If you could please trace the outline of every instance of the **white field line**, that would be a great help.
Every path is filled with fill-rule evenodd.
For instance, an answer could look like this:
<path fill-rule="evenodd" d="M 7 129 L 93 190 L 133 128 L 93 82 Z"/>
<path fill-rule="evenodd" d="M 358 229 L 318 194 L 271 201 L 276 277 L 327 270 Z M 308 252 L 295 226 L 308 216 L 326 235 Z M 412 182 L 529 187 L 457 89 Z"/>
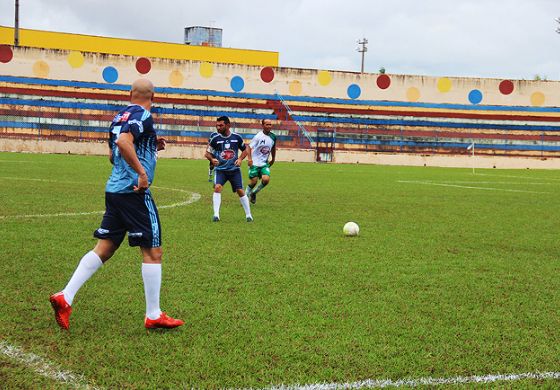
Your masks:
<path fill-rule="evenodd" d="M 97 389 L 89 385 L 83 375 L 76 374 L 69 371 L 59 369 L 54 364 L 35 354 L 25 352 L 21 349 L 15 346 L 11 345 L 4 341 L 0 341 L 0 353 L 19 364 L 23 365 L 40 375 L 60 383 L 63 383 L 77 389 Z"/>
<path fill-rule="evenodd" d="M 4 177 L 0 177 L 0 179 L 5 180 L 11 180 L 30 181 L 47 182 L 68 183 L 77 184 L 75 183 L 82 184 L 94 184 L 92 183 L 83 182 L 77 181 L 62 181 L 49 179 L 31 178 L 22 178 L 18 177 L 2 176 Z"/>
<path fill-rule="evenodd" d="M 521 193 L 545 194 L 549 194 L 550 192 L 529 191 L 525 190 L 504 189 L 500 188 L 487 187 L 469 186 L 455 185 L 451 184 L 439 183 L 424 181 L 405 181 L 399 180 L 398 183 L 416 184 L 437 186 L 448 187 L 460 188 L 481 190 L 510 192 Z"/>
<path fill-rule="evenodd" d="M 22 160 L 23 161 L 7 160 L 0 160 L 0 163 L 39 163 L 39 162 L 27 160 L 26 161 Z"/>
<path fill-rule="evenodd" d="M 103 214 L 105 211 L 91 211 L 89 212 L 59 213 L 47 214 L 34 214 L 20 215 L 0 216 L 0 220 L 13 219 L 36 218 L 66 217 L 92 215 Z M 181 192 L 181 193 L 190 194 L 190 197 L 183 201 L 167 205 L 158 206 L 158 210 L 163 209 L 178 207 L 190 204 L 200 200 L 201 196 L 200 194 L 180 189 L 154 186 L 150 188 L 156 188 L 165 190 Z M 37 179 L 22 179 L 20 180 L 43 181 L 55 182 L 55 180 Z M 83 182 L 63 182 L 66 183 L 75 183 L 88 184 Z"/>
<path fill-rule="evenodd" d="M 462 184 L 491 184 L 514 185 L 529 185 L 534 186 L 532 185 L 554 186 L 558 186 L 558 183 L 544 182 L 521 182 L 499 181 L 475 181 L 469 180 L 471 181 L 463 180 L 444 180 L 439 183 Z"/>
<path fill-rule="evenodd" d="M 402 379 L 398 380 L 384 379 L 369 379 L 361 381 L 348 383 L 324 383 L 299 385 L 283 385 L 265 388 L 268 390 L 325 390 L 348 389 L 376 388 L 397 387 L 439 386 L 443 385 L 480 384 L 484 384 L 502 381 L 507 382 L 517 381 L 527 379 L 541 380 L 552 379 L 560 379 L 560 372 L 536 372 L 532 373 L 510 374 L 493 374 L 482 376 L 462 376 L 446 378 L 435 378 L 429 377 L 413 379 Z"/>

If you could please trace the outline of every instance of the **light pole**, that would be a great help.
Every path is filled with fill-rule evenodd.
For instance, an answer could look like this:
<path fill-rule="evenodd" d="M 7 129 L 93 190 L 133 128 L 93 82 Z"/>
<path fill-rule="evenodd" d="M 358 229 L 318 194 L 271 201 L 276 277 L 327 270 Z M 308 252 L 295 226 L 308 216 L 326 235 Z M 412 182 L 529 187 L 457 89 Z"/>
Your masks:
<path fill-rule="evenodd" d="M 360 47 L 359 48 L 358 46 L 357 51 L 361 53 L 361 72 L 363 75 L 364 71 L 364 64 L 365 52 L 367 52 L 367 48 L 368 40 L 365 38 L 362 39 L 357 41 L 358 44 L 362 46 Z"/>
<path fill-rule="evenodd" d="M 14 46 L 19 46 L 19 0 L 15 0 L 15 19 L 14 38 Z"/>

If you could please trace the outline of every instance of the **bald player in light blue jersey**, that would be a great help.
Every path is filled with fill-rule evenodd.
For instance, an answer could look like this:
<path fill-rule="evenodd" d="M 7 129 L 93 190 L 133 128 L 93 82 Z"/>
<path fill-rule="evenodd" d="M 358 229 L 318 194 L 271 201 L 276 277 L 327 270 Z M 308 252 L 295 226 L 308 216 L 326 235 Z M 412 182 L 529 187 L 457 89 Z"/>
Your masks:
<path fill-rule="evenodd" d="M 106 210 L 100 226 L 93 234 L 98 240 L 94 249 L 83 256 L 70 280 L 63 290 L 51 296 L 50 300 L 58 325 L 63 329 L 68 330 L 73 301 L 76 294 L 82 286 L 105 262 L 111 258 L 124 239 L 127 232 L 130 246 L 139 246 L 143 259 L 142 268 L 146 305 L 144 323 L 145 329 L 160 328 L 175 328 L 185 323 L 181 320 L 168 317 L 160 308 L 160 293 L 162 274 L 161 226 L 157 209 L 149 188 L 154 179 L 158 151 L 165 149 L 165 140 L 157 137 L 150 111 L 154 95 L 154 86 L 148 79 L 139 79 L 132 84 L 130 95 L 130 104 L 119 112 L 112 121 L 109 133 L 110 158 L 113 168 L 105 189 L 105 200 Z M 107 321 L 120 321 L 120 318 L 107 318 Z"/>

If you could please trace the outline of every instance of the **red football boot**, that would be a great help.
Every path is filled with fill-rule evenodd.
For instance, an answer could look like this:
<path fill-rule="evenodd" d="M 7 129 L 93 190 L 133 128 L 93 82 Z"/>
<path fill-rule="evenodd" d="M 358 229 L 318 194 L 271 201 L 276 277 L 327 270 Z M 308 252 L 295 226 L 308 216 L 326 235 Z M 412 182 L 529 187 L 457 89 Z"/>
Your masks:
<path fill-rule="evenodd" d="M 67 330 L 69 329 L 69 318 L 71 314 L 72 310 L 71 306 L 65 300 L 63 292 L 59 292 L 50 296 L 50 302 L 54 310 L 55 314 L 55 318 L 58 324 L 62 329 Z"/>
<path fill-rule="evenodd" d="M 162 312 L 159 318 L 154 320 L 145 317 L 145 329 L 167 328 L 167 329 L 171 328 L 175 328 L 184 325 L 184 321 L 179 319 L 175 319 L 170 317 L 164 312 Z"/>

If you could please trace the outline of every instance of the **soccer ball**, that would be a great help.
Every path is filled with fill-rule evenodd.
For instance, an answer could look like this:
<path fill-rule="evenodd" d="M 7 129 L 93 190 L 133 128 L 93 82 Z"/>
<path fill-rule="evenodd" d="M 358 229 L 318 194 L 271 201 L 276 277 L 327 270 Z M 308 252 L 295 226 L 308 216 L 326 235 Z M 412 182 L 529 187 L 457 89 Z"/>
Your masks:
<path fill-rule="evenodd" d="M 344 225 L 343 229 L 343 233 L 347 236 L 358 236 L 359 232 L 359 225 L 354 222 L 348 222 Z"/>

